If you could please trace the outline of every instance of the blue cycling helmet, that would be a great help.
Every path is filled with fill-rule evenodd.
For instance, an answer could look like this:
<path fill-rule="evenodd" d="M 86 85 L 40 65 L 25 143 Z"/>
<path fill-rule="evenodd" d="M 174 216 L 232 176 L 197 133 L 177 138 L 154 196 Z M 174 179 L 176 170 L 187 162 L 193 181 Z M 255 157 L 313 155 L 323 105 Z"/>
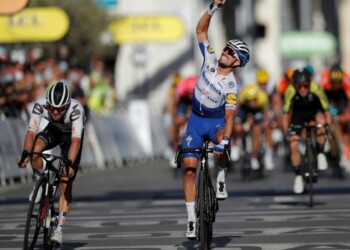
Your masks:
<path fill-rule="evenodd" d="M 248 47 L 247 44 L 240 40 L 236 39 L 232 40 L 229 40 L 226 46 L 236 51 L 239 57 L 240 61 L 240 67 L 244 67 L 246 63 L 248 63 L 250 56 L 250 52 Z"/>

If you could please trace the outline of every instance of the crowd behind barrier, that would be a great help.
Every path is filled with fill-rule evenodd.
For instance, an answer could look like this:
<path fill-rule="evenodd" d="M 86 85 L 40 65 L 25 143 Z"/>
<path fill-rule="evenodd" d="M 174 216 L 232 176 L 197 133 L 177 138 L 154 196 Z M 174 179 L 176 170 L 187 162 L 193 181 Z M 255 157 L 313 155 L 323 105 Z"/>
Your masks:
<path fill-rule="evenodd" d="M 81 170 L 103 169 L 113 167 L 124 167 L 133 164 L 164 157 L 164 150 L 167 146 L 166 132 L 162 124 L 162 115 L 150 114 L 150 128 L 151 126 L 150 136 L 152 139 L 152 155 L 146 154 L 141 146 L 140 138 L 136 137 L 133 129 L 130 125 L 128 113 L 124 110 L 121 110 L 116 113 L 108 116 L 92 114 L 88 123 L 86 124 L 82 157 L 81 160 Z M 32 180 L 32 170 L 29 165 L 24 169 L 20 169 L 16 163 L 16 159 L 21 153 L 22 148 L 27 126 L 27 122 L 19 118 L 9 118 L 0 121 L 0 186 L 12 184 L 18 181 L 23 182 L 28 180 Z M 54 151 L 60 152 L 55 147 Z"/>

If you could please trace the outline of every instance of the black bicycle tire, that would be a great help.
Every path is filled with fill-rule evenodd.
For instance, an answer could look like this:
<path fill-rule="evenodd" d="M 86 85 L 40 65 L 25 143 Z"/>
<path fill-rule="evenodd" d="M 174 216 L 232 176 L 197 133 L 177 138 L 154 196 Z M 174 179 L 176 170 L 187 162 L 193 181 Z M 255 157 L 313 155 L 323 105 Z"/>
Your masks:
<path fill-rule="evenodd" d="M 208 248 L 208 225 L 206 217 L 207 216 L 206 207 L 208 203 L 205 198 L 207 198 L 205 193 L 206 187 L 206 182 L 207 180 L 205 176 L 205 172 L 206 171 L 202 170 L 200 171 L 199 182 L 199 232 L 199 237 L 201 245 L 201 249 L 205 250 L 211 248 Z"/>
<path fill-rule="evenodd" d="M 307 180 L 309 196 L 309 207 L 313 207 L 314 203 L 314 193 L 313 186 L 314 170 L 315 158 L 312 146 L 310 144 L 306 150 L 307 164 L 307 170 L 309 174 Z"/>
<path fill-rule="evenodd" d="M 214 191 L 209 173 L 206 172 L 205 176 L 206 180 L 205 185 L 206 183 L 205 189 L 204 189 L 206 193 L 205 195 L 206 199 L 206 203 L 207 233 L 207 249 L 211 249 L 213 232 L 213 222 L 215 221 L 216 211 L 217 207 L 216 206 L 217 204 Z"/>
<path fill-rule="evenodd" d="M 24 236 L 23 249 L 34 249 L 35 246 L 37 242 L 40 231 L 41 224 L 40 226 L 36 225 L 35 230 L 33 237 L 33 239 L 30 244 L 28 243 L 29 237 L 30 226 L 33 221 L 33 210 L 36 204 L 35 201 L 36 197 L 37 197 L 40 186 L 43 188 L 42 193 L 45 193 L 45 183 L 47 183 L 47 178 L 43 176 L 37 181 L 37 183 L 34 190 L 30 204 L 28 209 Z M 39 210 L 38 213 L 42 210 L 43 204 L 44 203 L 40 202 Z"/>

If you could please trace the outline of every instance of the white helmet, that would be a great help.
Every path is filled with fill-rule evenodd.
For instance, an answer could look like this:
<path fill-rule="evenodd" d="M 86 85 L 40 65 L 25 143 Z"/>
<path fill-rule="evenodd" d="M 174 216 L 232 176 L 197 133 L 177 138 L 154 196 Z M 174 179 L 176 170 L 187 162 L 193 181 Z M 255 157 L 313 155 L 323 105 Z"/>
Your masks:
<path fill-rule="evenodd" d="M 248 47 L 247 44 L 240 40 L 236 39 L 232 40 L 229 40 L 226 46 L 236 51 L 239 57 L 241 64 L 240 66 L 242 67 L 246 66 L 245 65 L 249 60 L 250 56 L 250 52 Z"/>
<path fill-rule="evenodd" d="M 51 86 L 48 90 L 46 94 L 46 97 L 47 105 L 51 106 L 56 108 L 63 107 L 66 109 L 68 108 L 71 101 L 71 95 L 70 91 L 65 83 L 64 83 L 60 81 Z"/>

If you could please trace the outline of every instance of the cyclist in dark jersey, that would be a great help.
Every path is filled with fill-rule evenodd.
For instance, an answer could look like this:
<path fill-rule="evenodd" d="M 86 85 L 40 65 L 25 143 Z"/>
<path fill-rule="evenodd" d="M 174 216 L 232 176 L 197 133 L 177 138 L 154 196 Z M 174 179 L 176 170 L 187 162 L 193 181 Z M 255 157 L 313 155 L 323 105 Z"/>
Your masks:
<path fill-rule="evenodd" d="M 291 163 L 295 172 L 295 177 L 293 191 L 298 194 L 304 191 L 303 181 L 300 170 L 301 160 L 299 149 L 299 142 L 301 138 L 302 128 L 294 125 L 304 125 L 304 123 L 331 124 L 331 120 L 332 118 L 329 109 L 328 101 L 326 96 L 320 85 L 312 81 L 310 72 L 305 67 L 294 71 L 292 79 L 292 84 L 289 85 L 285 93 L 285 96 L 283 110 L 283 126 L 288 138 L 291 155 Z M 319 169 L 326 169 L 327 161 L 323 151 L 324 145 L 327 139 L 325 127 L 317 128 L 317 146 L 316 144 L 317 161 Z"/>
<path fill-rule="evenodd" d="M 76 100 L 71 98 L 71 93 L 65 83 L 60 81 L 52 85 L 48 90 L 45 99 L 38 100 L 35 104 L 32 111 L 28 129 L 26 135 L 22 154 L 17 160 L 18 163 L 23 160 L 22 168 L 26 167 L 30 159 L 25 152 L 41 152 L 60 146 L 63 156 L 68 159 L 66 165 L 69 170 L 68 177 L 62 177 L 60 185 L 61 194 L 59 202 L 59 218 L 58 225 L 53 234 L 51 240 L 62 245 L 62 228 L 67 214 L 70 209 L 72 202 L 72 186 L 77 173 L 80 160 L 83 142 L 85 116 L 83 106 Z M 39 179 L 43 168 L 43 160 L 37 155 L 32 156 L 31 163 L 36 179 Z M 40 123 L 44 120 L 48 121 L 47 126 L 41 131 L 39 131 Z M 40 190 L 35 202 L 39 202 L 42 190 Z M 34 189 L 30 195 L 29 199 L 31 200 Z"/>

